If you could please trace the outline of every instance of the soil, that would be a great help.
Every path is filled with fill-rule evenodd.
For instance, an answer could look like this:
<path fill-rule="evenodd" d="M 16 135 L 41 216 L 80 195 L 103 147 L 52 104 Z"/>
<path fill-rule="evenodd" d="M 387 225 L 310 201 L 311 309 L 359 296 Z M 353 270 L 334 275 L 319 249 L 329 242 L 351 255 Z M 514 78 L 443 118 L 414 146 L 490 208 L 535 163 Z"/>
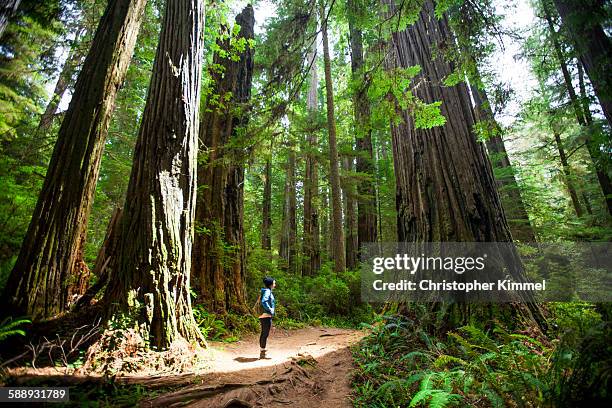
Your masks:
<path fill-rule="evenodd" d="M 157 392 L 156 396 L 140 401 L 141 407 L 200 407 L 204 408 L 227 407 L 298 407 L 316 408 L 351 407 L 351 372 L 354 367 L 350 346 L 358 342 L 365 334 L 361 331 L 345 329 L 309 327 L 291 330 L 284 330 L 273 327 L 267 346 L 267 355 L 265 359 L 259 359 L 258 335 L 249 335 L 234 343 L 209 342 L 209 347 L 197 357 L 205 361 L 204 369 L 199 363 L 197 371 L 178 374 L 166 372 L 139 371 L 131 374 L 114 376 L 112 380 L 115 385 L 139 385 Z M 109 379 L 91 372 L 54 367 L 22 367 L 9 368 L 6 373 L 11 385 L 28 385 L 41 381 L 46 384 L 69 386 L 106 383 Z M 184 357 L 174 356 L 179 359 L 196 358 L 186 350 Z"/>
<path fill-rule="evenodd" d="M 205 374 L 197 376 L 197 384 L 142 402 L 145 407 L 164 407 L 181 406 L 209 408 L 218 407 L 330 407 L 351 407 L 351 373 L 353 361 L 349 347 L 363 338 L 364 332 L 344 329 L 310 327 L 288 331 L 274 328 L 267 343 L 267 359 L 259 359 L 258 336 L 254 335 L 232 344 L 210 343 L 211 366 Z"/>

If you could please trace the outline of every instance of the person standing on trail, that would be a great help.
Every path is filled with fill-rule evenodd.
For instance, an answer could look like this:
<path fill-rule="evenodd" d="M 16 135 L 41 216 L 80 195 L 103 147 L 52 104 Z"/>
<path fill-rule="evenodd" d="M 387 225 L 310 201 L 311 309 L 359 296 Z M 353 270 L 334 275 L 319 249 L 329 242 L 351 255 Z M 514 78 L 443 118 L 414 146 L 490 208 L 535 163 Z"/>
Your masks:
<path fill-rule="evenodd" d="M 272 325 L 272 321 L 275 311 L 275 299 L 272 291 L 276 286 L 276 282 L 272 277 L 267 277 L 263 279 L 265 287 L 261 289 L 260 300 L 261 307 L 263 308 L 263 313 L 258 317 L 261 325 L 261 332 L 259 341 L 260 343 L 260 359 L 266 358 L 266 344 Z"/>

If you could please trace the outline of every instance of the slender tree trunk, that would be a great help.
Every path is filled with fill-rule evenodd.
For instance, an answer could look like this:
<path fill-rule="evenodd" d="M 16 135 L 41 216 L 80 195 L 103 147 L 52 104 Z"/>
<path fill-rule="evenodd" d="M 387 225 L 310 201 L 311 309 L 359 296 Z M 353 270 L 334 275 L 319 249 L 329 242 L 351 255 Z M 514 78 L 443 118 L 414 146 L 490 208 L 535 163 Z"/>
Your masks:
<path fill-rule="evenodd" d="M 271 159 L 267 158 L 265 166 L 265 175 L 263 196 L 262 203 L 263 210 L 262 213 L 262 225 L 261 236 L 262 244 L 261 242 L 262 249 L 271 250 L 271 236 L 270 232 L 272 224 L 271 209 L 271 203 L 272 187 L 271 178 L 272 174 L 271 167 Z"/>
<path fill-rule="evenodd" d="M 590 125 L 593 123 L 592 112 L 591 114 L 589 103 L 589 99 L 587 94 L 584 76 L 584 70 L 582 64 L 578 58 L 577 63 L 577 67 L 579 83 L 580 95 L 585 119 L 587 124 Z"/>
<path fill-rule="evenodd" d="M 321 247 L 325 253 L 328 259 L 331 257 L 330 243 L 329 212 L 329 200 L 328 191 L 326 186 L 323 186 L 321 193 L 321 209 L 324 209 L 321 219 Z"/>
<path fill-rule="evenodd" d="M 288 144 L 288 155 L 286 171 L 283 211 L 282 225 L 279 252 L 280 256 L 285 260 L 287 271 L 293 274 L 297 274 L 298 270 L 297 259 L 297 216 L 296 212 L 297 208 L 296 189 L 296 157 L 293 144 Z"/>
<path fill-rule="evenodd" d="M 565 58 L 563 54 L 547 3 L 543 0 L 542 4 L 552 41 L 554 50 L 564 78 L 565 86 L 575 113 L 577 121 L 580 125 L 585 127 L 589 125 L 589 115 L 585 115 L 585 112 L 575 92 Z M 598 162 L 600 154 L 599 147 L 587 133 L 586 138 L 586 142 L 590 157 L 593 162 L 600 187 L 605 198 L 608 211 L 612 216 L 612 182 L 607 173 L 602 170 Z M 612 63 L 612 48 L 608 50 L 608 58 L 610 63 Z M 609 108 L 612 108 L 612 95 L 609 95 L 611 99 Z M 611 118 L 607 115 L 609 122 Z M 590 81 L 594 84 L 593 80 Z M 612 111 L 608 113 L 612 114 Z"/>
<path fill-rule="evenodd" d="M 317 157 L 315 153 L 318 148 L 317 134 L 316 133 L 317 129 L 313 126 L 308 132 L 307 140 L 308 146 L 306 156 L 304 183 L 304 210 L 303 233 L 303 251 L 302 276 L 314 276 L 320 268 L 321 257 L 320 252 L 319 224 L 318 205 L 318 178 Z M 307 106 L 310 123 L 316 123 L 317 107 L 317 90 L 318 82 L 316 64 L 316 40 L 311 51 L 309 58 L 311 64 L 310 83 L 307 99 Z"/>
<path fill-rule="evenodd" d="M 190 297 L 191 252 L 193 237 L 196 196 L 196 169 L 198 138 L 200 91 L 203 54 L 204 6 L 200 0 L 167 0 L 147 100 L 137 140 L 122 220 L 116 271 L 111 276 L 105 298 L 108 304 L 116 304 L 136 320 L 143 337 L 159 349 L 164 349 L 181 336 L 189 341 L 200 340 L 201 335 L 193 316 Z"/>
<path fill-rule="evenodd" d="M 413 81 L 412 93 L 426 103 L 442 100 L 441 111 L 446 119 L 446 124 L 428 129 L 417 129 L 409 112 L 398 107 L 398 111 L 402 116 L 403 122 L 391 125 L 396 187 L 396 201 L 398 228 L 398 241 L 406 242 L 513 242 L 497 191 L 491 165 L 482 144 L 477 142 L 473 132 L 475 119 L 466 83 L 450 87 L 443 84 L 445 78 L 453 72 L 451 65 L 440 56 L 432 56 L 432 49 L 452 40 L 447 17 L 436 18 L 432 0 L 425 0 L 418 20 L 404 31 L 392 33 L 389 56 L 386 67 L 410 67 L 418 64 L 422 70 Z M 518 281 L 524 281 L 524 272 L 517 251 L 512 255 L 511 270 L 502 271 Z M 531 299 L 524 295 L 532 316 L 542 321 L 540 312 Z M 469 318 L 470 306 L 462 305 L 468 315 L 463 315 L 462 322 Z M 383 0 L 382 7 L 389 5 L 393 8 L 393 3 L 388 0 Z"/>
<path fill-rule="evenodd" d="M 350 179 L 351 175 L 354 171 L 353 166 L 353 161 L 351 157 L 345 157 L 343 161 L 343 165 L 345 172 L 343 190 L 345 229 L 345 240 L 346 262 L 346 267 L 349 269 L 355 269 L 358 264 L 358 249 L 356 208 L 355 195 L 355 187 L 352 180 Z"/>
<path fill-rule="evenodd" d="M 196 211 L 197 233 L 195 239 L 193 255 L 193 275 L 198 281 L 201 300 L 212 311 L 223 314 L 231 310 L 238 313 L 247 313 L 245 285 L 245 251 L 243 222 L 244 188 L 244 151 L 242 147 L 246 136 L 243 131 L 247 123 L 246 106 L 250 99 L 253 64 L 253 48 L 247 46 L 236 61 L 217 53 L 214 58 L 215 66 L 223 67 L 221 71 L 215 69 L 210 73 L 214 83 L 213 94 L 225 103 L 219 105 L 213 97 L 209 99 L 204 112 L 200 130 L 200 139 L 203 145 L 200 151 L 204 158 L 198 168 L 199 190 Z M 254 14 L 252 6 L 247 6 L 235 19 L 240 26 L 239 38 L 250 39 L 254 37 Z M 229 38 L 218 44 L 222 50 L 230 51 Z"/>
<path fill-rule="evenodd" d="M 501 136 L 502 130 L 498 123 L 496 122 L 487 96 L 485 91 L 477 88 L 475 85 L 470 88 L 473 99 L 475 103 L 475 111 L 477 119 L 491 127 L 492 136 L 487 139 L 486 145 L 494 168 L 500 169 L 503 173 L 501 177 L 497 178 L 498 186 L 502 201 L 505 205 L 504 208 L 513 237 L 524 242 L 535 242 L 535 236 L 516 180 L 514 171 L 506 150 L 504 142 Z"/>
<path fill-rule="evenodd" d="M 39 137 L 45 136 L 51 128 L 58 107 L 66 91 L 70 85 L 75 71 L 82 63 L 85 56 L 83 44 L 80 43 L 78 39 L 85 35 L 85 29 L 81 27 L 77 31 L 75 35 L 75 39 L 70 52 L 62 68 L 55 86 L 52 96 L 47 105 L 45 110 L 41 116 L 38 127 L 36 132 Z"/>
<path fill-rule="evenodd" d="M 72 99 L 61 126 L 42 189 L 16 264 L 11 274 L 5 291 L 15 314 L 27 314 L 36 319 L 49 317 L 66 310 L 67 298 L 66 284 L 69 284 L 82 249 L 81 245 L 85 238 L 88 218 L 98 176 L 103 148 L 117 92 L 123 81 L 132 55 L 146 0 L 110 0 L 101 20 L 77 81 Z"/>
<path fill-rule="evenodd" d="M 21 0 L 0 0 L 0 38 L 1 38 L 8 24 L 10 19 L 14 14 L 18 8 Z"/>
<path fill-rule="evenodd" d="M 562 165 L 564 176 L 565 183 L 569 193 L 573 207 L 578 217 L 582 217 L 584 213 L 581 205 L 578 198 L 578 194 L 573 182 L 573 177 L 570 166 L 568 162 L 567 158 L 559 132 L 556 130 L 554 125 L 552 125 L 555 142 L 556 147 L 559 154 L 560 161 Z"/>
<path fill-rule="evenodd" d="M 326 94 L 327 116 L 329 140 L 330 174 L 330 178 L 332 213 L 333 249 L 332 254 L 334 262 L 334 268 L 336 272 L 341 272 L 346 269 L 345 248 L 345 243 L 342 222 L 342 211 L 341 192 L 339 170 L 339 162 L 336 137 L 336 124 L 334 108 L 334 97 L 331 70 L 331 66 L 327 28 L 327 18 L 323 4 L 321 10 L 322 32 L 323 42 Z"/>
<path fill-rule="evenodd" d="M 372 142 L 372 133 L 370 125 L 370 107 L 367 95 L 367 89 L 363 76 L 364 63 L 362 33 L 357 27 L 356 18 L 360 11 L 354 0 L 347 0 L 351 55 L 351 69 L 355 89 L 353 98 L 356 133 L 356 170 L 361 179 L 357 186 L 358 195 L 357 200 L 358 211 L 357 243 L 359 252 L 363 244 L 377 242 L 376 195 L 374 185 L 374 168 Z"/>
<path fill-rule="evenodd" d="M 589 77 L 608 123 L 612 128 L 612 84 L 609 67 L 612 63 L 612 41 L 605 32 L 600 21 L 606 15 L 603 0 L 553 0 L 559 14 L 573 41 L 574 46 Z"/>

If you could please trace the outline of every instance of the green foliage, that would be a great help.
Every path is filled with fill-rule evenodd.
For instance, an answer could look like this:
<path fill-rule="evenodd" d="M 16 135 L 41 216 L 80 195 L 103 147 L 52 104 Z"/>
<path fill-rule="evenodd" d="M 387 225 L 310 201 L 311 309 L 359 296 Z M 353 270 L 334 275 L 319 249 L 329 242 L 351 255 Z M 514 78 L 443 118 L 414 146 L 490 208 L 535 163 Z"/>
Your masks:
<path fill-rule="evenodd" d="M 559 338 L 551 343 L 545 338 L 536 338 L 527 332 L 507 332 L 499 323 L 488 331 L 471 324 L 452 331 L 433 335 L 430 322 L 437 320 L 435 315 L 417 307 L 412 309 L 417 313 L 410 318 L 398 315 L 381 316 L 371 327 L 372 331 L 353 352 L 358 368 L 354 381 L 355 405 L 361 407 L 411 406 L 447 406 L 478 407 L 486 399 L 486 406 L 503 407 L 510 403 L 522 406 L 573 406 L 588 394 L 582 390 L 588 389 L 595 401 L 603 401 L 607 396 L 609 375 L 604 367 L 609 367 L 612 351 L 606 339 L 609 334 L 609 327 L 594 310 L 594 306 L 584 303 L 551 303 L 551 325 L 554 329 L 549 335 Z"/>
<path fill-rule="evenodd" d="M 25 331 L 20 326 L 31 323 L 30 319 L 22 318 L 18 318 L 14 319 L 11 317 L 6 317 L 0 324 L 0 342 L 11 336 L 18 335 L 25 336 Z"/>

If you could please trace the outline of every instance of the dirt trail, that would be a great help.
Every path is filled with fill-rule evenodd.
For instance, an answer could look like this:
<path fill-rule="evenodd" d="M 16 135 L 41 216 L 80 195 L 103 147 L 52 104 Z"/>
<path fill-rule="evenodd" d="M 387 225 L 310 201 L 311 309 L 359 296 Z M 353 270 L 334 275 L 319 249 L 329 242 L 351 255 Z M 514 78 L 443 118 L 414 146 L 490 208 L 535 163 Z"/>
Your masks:
<path fill-rule="evenodd" d="M 181 406 L 209 408 L 220 407 L 337 407 L 350 407 L 350 372 L 353 367 L 351 353 L 348 347 L 363 337 L 363 332 L 345 329 L 309 327 L 290 331 L 275 329 L 268 341 L 268 359 L 259 360 L 258 336 L 252 335 L 233 344 L 219 343 L 210 344 L 211 367 L 204 373 L 194 378 L 194 384 L 140 403 L 145 407 L 164 407 Z"/>

